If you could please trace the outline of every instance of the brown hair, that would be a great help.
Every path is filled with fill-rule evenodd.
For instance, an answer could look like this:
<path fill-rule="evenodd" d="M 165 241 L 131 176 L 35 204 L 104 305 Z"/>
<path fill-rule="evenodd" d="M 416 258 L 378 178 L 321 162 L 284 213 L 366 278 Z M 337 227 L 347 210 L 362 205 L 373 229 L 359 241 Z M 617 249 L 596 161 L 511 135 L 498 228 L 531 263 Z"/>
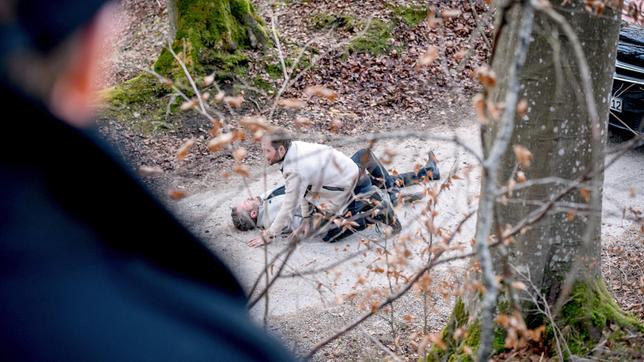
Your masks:
<path fill-rule="evenodd" d="M 246 231 L 251 230 L 256 228 L 257 226 L 255 222 L 251 216 L 247 212 L 238 210 L 238 208 L 233 207 L 231 210 L 231 216 L 233 224 L 235 228 L 242 231 Z"/>
<path fill-rule="evenodd" d="M 282 129 L 277 129 L 268 136 L 271 142 L 271 146 L 276 150 L 282 145 L 287 152 L 292 142 L 291 136 L 288 132 Z"/>

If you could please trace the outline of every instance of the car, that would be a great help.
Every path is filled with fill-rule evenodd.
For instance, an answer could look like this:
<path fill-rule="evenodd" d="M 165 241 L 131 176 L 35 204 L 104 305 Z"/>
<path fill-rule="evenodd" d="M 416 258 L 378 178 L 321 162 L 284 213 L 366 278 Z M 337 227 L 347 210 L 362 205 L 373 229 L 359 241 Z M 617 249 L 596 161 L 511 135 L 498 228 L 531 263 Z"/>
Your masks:
<path fill-rule="evenodd" d="M 644 133 L 644 29 L 634 23 L 625 23 L 620 30 L 619 39 L 617 47 L 617 56 L 610 103 L 610 110 L 609 125 L 613 127 L 636 133 Z"/>

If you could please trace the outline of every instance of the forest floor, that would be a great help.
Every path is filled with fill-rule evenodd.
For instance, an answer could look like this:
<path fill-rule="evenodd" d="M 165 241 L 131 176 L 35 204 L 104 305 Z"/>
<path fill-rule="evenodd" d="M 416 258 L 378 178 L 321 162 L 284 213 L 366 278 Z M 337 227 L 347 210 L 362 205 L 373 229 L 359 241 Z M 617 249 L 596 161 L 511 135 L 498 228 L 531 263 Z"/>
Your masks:
<path fill-rule="evenodd" d="M 311 49 L 303 53 L 302 64 L 316 63 L 285 91 L 285 97 L 297 97 L 309 85 L 322 84 L 338 93 L 336 102 L 308 100 L 305 107 L 295 110 L 277 109 L 273 123 L 301 133 L 304 138 L 334 145 L 349 155 L 367 143 L 345 142 L 371 132 L 428 132 L 441 136 L 457 135 L 461 141 L 480 153 L 478 126 L 470 101 L 478 87 L 472 73 L 488 55 L 491 38 L 491 12 L 483 6 L 463 9 L 462 2 L 436 1 L 437 5 L 462 9 L 444 21 L 445 27 L 432 28 L 408 11 L 425 2 L 367 0 L 359 2 L 324 1 L 293 1 L 277 8 L 277 28 L 286 61 L 292 65 L 307 42 Z M 101 131 L 136 169 L 154 169 L 154 176 L 143 176 L 150 187 L 216 252 L 224 257 L 237 273 L 244 287 L 251 288 L 264 263 L 264 251 L 246 248 L 245 241 L 255 235 L 251 232 L 239 233 L 231 227 L 229 206 L 247 196 L 247 189 L 255 195 L 281 182 L 276 168 L 265 168 L 258 145 L 250 140 L 243 143 L 249 154 L 245 161 L 252 173 L 245 188 L 241 177 L 231 172 L 235 160 L 230 152 L 211 154 L 206 148 L 210 123 L 197 113 L 169 114 L 163 121 L 148 122 L 145 112 L 127 108 L 120 110 L 129 123 L 106 116 L 98 118 Z M 306 277 L 284 279 L 275 285 L 268 303 L 268 327 L 299 353 L 305 352 L 318 342 L 369 310 L 370 303 L 388 290 L 390 281 L 373 271 L 383 264 L 382 248 L 366 241 L 378 238 L 379 231 L 369 230 L 339 243 L 312 242 L 298 248 L 289 264 L 289 274 L 320 268 L 360 249 L 361 254 L 347 264 Z M 393 305 L 393 311 L 381 312 L 360 327 L 324 348 L 315 358 L 319 360 L 352 360 L 393 359 L 393 353 L 403 359 L 416 360 L 423 346 L 424 332 L 435 333 L 445 324 L 452 307 L 454 292 L 463 286 L 464 262 L 455 261 L 432 271 L 431 293 L 411 292 Z M 606 174 L 602 244 L 602 270 L 607 283 L 621 307 L 644 320 L 644 246 L 640 227 L 622 219 L 624 214 L 638 211 L 644 203 L 643 190 L 635 190 L 644 174 L 644 152 L 641 148 L 630 152 Z M 169 26 L 164 1 L 124 0 L 118 20 L 122 30 L 109 42 L 118 50 L 105 63 L 107 87 L 132 78 L 151 65 L 165 44 Z M 376 152 L 380 155 L 393 149 L 398 155 L 393 162 L 399 171 L 412 170 L 417 163 L 425 163 L 427 149 L 435 150 L 443 176 L 453 169 L 459 177 L 440 200 L 440 226 L 449 231 L 476 201 L 480 180 L 473 156 L 450 142 L 406 137 L 377 143 Z M 272 49 L 248 52 L 244 75 L 225 87 L 228 91 L 244 91 L 244 108 L 229 116 L 234 119 L 244 115 L 267 115 L 272 105 L 270 100 L 283 81 L 277 51 Z M 362 51 L 352 39 L 360 38 L 365 22 L 379 27 L 379 40 Z M 414 234 L 418 229 L 414 204 L 398 210 L 405 233 Z M 441 52 L 429 67 L 417 68 L 418 59 L 434 44 Z M 475 224 L 473 219 L 465 225 L 457 241 L 467 251 Z M 262 0 L 253 3 L 270 28 L 271 3 Z M 197 141 L 186 158 L 180 161 L 176 157 L 178 148 L 191 138 Z M 266 305 L 262 299 L 250 312 L 260 324 L 264 319 Z M 287 243 L 280 239 L 266 249 L 271 256 Z M 168 190 L 184 192 L 187 197 L 175 202 L 168 197 Z M 481 20 L 484 36 L 472 37 L 477 19 Z M 610 148 L 625 142 L 621 135 L 611 136 Z M 297 120 L 311 122 L 310 129 L 296 129 Z M 423 260 L 410 260 L 409 269 Z M 370 278 L 367 286 L 360 282 L 365 276 Z M 152 127 L 138 127 L 147 121 Z"/>

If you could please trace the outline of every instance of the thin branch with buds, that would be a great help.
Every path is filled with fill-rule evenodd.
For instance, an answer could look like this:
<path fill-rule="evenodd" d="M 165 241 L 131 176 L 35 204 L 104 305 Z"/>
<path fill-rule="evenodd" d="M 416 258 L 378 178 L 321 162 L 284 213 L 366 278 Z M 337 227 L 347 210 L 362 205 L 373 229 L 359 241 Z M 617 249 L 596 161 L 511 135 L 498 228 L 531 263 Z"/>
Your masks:
<path fill-rule="evenodd" d="M 526 59 L 533 24 L 534 8 L 526 2 L 523 7 L 523 12 L 519 29 L 518 45 L 514 54 L 514 58 L 510 68 L 510 73 L 508 81 L 508 90 L 505 97 L 505 109 L 500 124 L 500 128 L 488 157 L 483 163 L 484 175 L 485 179 L 479 209 L 479 219 L 480 227 L 477 233 L 475 245 L 481 265 L 485 289 L 481 309 L 481 333 L 480 346 L 477 353 L 477 360 L 482 361 L 489 359 L 492 343 L 497 291 L 495 274 L 487 243 L 492 227 L 496 189 L 497 175 L 501 159 L 505 153 L 509 145 L 514 126 L 514 120 L 519 90 L 519 77 Z"/>

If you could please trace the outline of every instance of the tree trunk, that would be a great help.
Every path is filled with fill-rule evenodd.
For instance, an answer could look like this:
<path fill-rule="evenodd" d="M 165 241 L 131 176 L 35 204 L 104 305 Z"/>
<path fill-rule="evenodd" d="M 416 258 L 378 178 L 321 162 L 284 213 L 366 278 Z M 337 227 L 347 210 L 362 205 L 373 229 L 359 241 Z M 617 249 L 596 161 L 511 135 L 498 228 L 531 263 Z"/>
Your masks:
<path fill-rule="evenodd" d="M 267 40 L 266 34 L 261 25 L 262 21 L 256 14 L 250 0 L 168 0 L 168 4 L 171 24 L 171 35 L 174 39 L 172 46 L 175 53 L 179 54 L 191 73 L 201 75 L 217 72 L 231 72 L 242 63 L 248 60 L 238 51 L 242 49 L 261 47 Z M 154 65 L 155 71 L 173 79 L 184 77 L 183 72 L 178 66 L 173 55 L 165 48 Z"/>
<path fill-rule="evenodd" d="M 217 81 L 229 81 L 225 89 L 229 87 L 236 76 L 244 76 L 244 65 L 248 60 L 241 50 L 249 48 L 262 47 L 268 40 L 261 21 L 249 0 L 168 0 L 169 15 L 171 24 L 169 37 L 173 39 L 172 48 L 195 80 L 214 73 Z M 172 91 L 167 85 L 163 84 L 153 75 L 143 72 L 139 76 L 104 91 L 102 96 L 110 103 L 111 109 L 104 111 L 115 119 L 123 120 L 143 132 L 153 132 L 156 128 L 155 124 L 166 124 L 167 118 L 166 109 L 174 110 L 177 105 L 176 101 L 168 109 L 168 100 L 163 97 Z M 168 49 L 164 48 L 154 65 L 155 72 L 171 80 L 190 96 L 193 92 L 183 69 Z M 135 122 L 131 122 L 133 112 L 145 115 Z"/>
<path fill-rule="evenodd" d="M 609 9 L 602 18 L 584 10 L 582 1 L 574 1 L 573 5 L 558 10 L 576 33 L 588 63 L 593 87 L 593 94 L 601 127 L 599 143 L 593 144 L 591 116 L 582 89 L 582 75 L 570 40 L 548 16 L 539 12 L 535 18 L 533 41 L 530 45 L 524 70 L 520 76 L 521 98 L 528 101 L 528 114 L 516 118 L 511 144 L 524 146 L 533 153 L 534 159 L 531 166 L 523 170 L 528 179 L 539 179 L 553 176 L 572 181 L 588 173 L 597 171 L 592 178 L 601 185 L 603 181 L 603 172 L 598 171 L 603 163 L 593 164 L 593 155 L 602 152 L 607 138 L 607 121 L 620 18 Z M 554 301 L 574 259 L 581 258 L 578 278 L 593 279 L 600 277 L 601 194 L 599 198 L 599 209 L 593 211 L 595 218 L 580 215 L 573 218 L 564 211 L 550 213 L 523 234 L 515 237 L 515 242 L 509 250 L 509 263 L 520 270 L 530 273 L 532 282 L 540 289 L 548 293 L 550 303 Z M 500 39 L 493 67 L 500 76 L 493 94 L 495 102 L 501 102 L 505 94 L 507 70 L 516 44 L 514 25 L 520 16 L 520 8 L 516 6 L 508 15 L 510 22 Z M 498 205 L 498 226 L 515 225 L 539 206 L 510 201 L 507 205 Z M 556 183 L 528 187 L 511 195 L 513 200 L 547 200 L 565 187 Z M 510 150 L 503 158 L 498 180 L 507 184 L 517 163 L 514 153 Z M 584 191 L 570 193 L 560 200 L 584 205 L 588 200 Z M 484 152 L 490 149 L 496 129 L 490 128 L 483 136 Z M 583 248 L 583 236 L 591 227 L 589 247 Z"/>
<path fill-rule="evenodd" d="M 533 38 L 528 49 L 527 60 L 520 76 L 520 99 L 527 100 L 528 108 L 526 116 L 516 116 L 511 145 L 522 145 L 533 153 L 534 159 L 530 167 L 522 169 L 511 149 L 503 156 L 498 174 L 499 186 L 506 185 L 519 169 L 531 180 L 554 176 L 573 181 L 590 172 L 599 186 L 591 196 L 593 202 L 589 202 L 587 190 L 575 190 L 559 200 L 595 208 L 584 215 L 564 211 L 548 213 L 537 223 L 515 236 L 511 245 L 492 250 L 496 274 L 507 277 L 515 271 L 528 276 L 553 310 L 563 292 L 570 296 L 567 303 L 559 308 L 558 322 L 571 324 L 568 337 L 571 354 L 589 353 L 591 345 L 598 342 L 603 328 L 612 323 L 641 330 L 643 325 L 636 320 L 623 315 L 604 287 L 600 274 L 601 194 L 603 156 L 599 158 L 606 142 L 609 104 L 619 26 L 619 11 L 607 8 L 601 17 L 584 10 L 583 1 L 573 0 L 571 5 L 555 7 L 556 12 L 565 18 L 578 38 L 588 63 L 599 123 L 598 138 L 593 138 L 592 116 L 583 92 L 583 80 L 572 42 L 549 16 L 540 11 L 535 12 Z M 447 350 L 434 349 L 428 356 L 429 360 L 469 358 L 464 352 L 469 348 L 476 350 L 481 329 L 478 317 L 480 294 L 473 294 L 458 302 L 442 337 L 448 346 Z M 495 204 L 495 225 L 491 233 L 499 235 L 508 225 L 514 226 L 539 207 L 531 201 L 547 202 L 551 196 L 559 193 L 567 186 L 557 183 L 529 187 L 513 193 L 507 202 Z M 495 102 L 502 102 L 508 89 L 509 72 L 518 42 L 518 29 L 522 11 L 520 3 L 516 2 L 505 14 L 506 23 L 499 38 L 492 66 L 498 77 L 490 98 Z M 483 131 L 484 156 L 488 156 L 498 130 L 495 124 Z M 524 309 L 521 313 L 529 329 L 548 322 L 541 316 L 530 315 L 526 310 L 528 306 L 517 304 Z M 498 305 L 501 313 L 511 315 L 512 296 L 507 293 L 512 288 L 505 288 Z M 504 348 L 506 331 L 497 326 L 492 348 L 498 352 Z M 465 338 L 454 338 L 453 332 L 462 327 L 467 331 Z M 562 291 L 562 285 L 569 278 L 573 281 L 571 290 Z M 553 338 L 550 326 L 546 337 Z M 481 232 L 479 223 L 477 233 Z"/>

